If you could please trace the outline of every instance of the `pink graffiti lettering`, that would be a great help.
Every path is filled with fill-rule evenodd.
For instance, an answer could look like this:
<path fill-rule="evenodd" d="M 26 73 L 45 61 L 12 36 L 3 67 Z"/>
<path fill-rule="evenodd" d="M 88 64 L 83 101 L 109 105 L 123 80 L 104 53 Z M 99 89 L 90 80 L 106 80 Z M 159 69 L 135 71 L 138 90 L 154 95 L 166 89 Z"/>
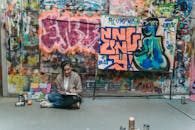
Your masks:
<path fill-rule="evenodd" d="M 54 43 L 60 42 L 59 41 L 60 39 L 57 35 L 57 30 L 55 26 L 56 22 L 56 21 L 48 19 L 43 19 L 42 22 L 44 28 L 46 32 L 41 38 L 42 43 L 43 43 L 48 50 L 51 50 L 54 45 Z"/>
<path fill-rule="evenodd" d="M 40 41 L 41 48 L 45 48 L 50 50 L 54 50 L 56 49 L 60 51 L 61 53 L 65 53 L 68 49 L 69 48 L 73 48 L 79 46 L 83 48 L 87 49 L 93 52 L 97 52 L 98 45 L 98 41 L 100 38 L 100 20 L 98 19 L 89 20 L 86 18 L 79 19 L 77 18 L 67 17 L 62 18 L 60 20 L 56 19 L 47 19 L 45 18 L 41 20 L 42 25 L 41 30 L 42 28 L 42 32 L 40 35 Z"/>

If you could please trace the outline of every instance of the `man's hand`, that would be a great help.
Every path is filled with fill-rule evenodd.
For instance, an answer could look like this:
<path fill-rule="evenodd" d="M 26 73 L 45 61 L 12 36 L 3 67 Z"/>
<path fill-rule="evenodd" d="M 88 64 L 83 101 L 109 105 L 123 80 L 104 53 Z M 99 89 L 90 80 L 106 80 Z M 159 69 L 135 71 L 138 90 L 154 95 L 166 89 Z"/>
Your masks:
<path fill-rule="evenodd" d="M 70 93 L 76 93 L 76 90 L 74 89 L 70 89 Z"/>
<path fill-rule="evenodd" d="M 58 90 L 58 93 L 64 95 L 65 95 L 65 92 L 61 90 Z"/>

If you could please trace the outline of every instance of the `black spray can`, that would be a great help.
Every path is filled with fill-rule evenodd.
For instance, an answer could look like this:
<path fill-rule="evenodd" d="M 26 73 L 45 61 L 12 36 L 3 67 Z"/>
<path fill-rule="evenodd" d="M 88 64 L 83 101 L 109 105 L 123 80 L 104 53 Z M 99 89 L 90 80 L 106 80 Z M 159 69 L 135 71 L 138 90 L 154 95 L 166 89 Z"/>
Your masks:
<path fill-rule="evenodd" d="M 186 104 L 186 101 L 185 96 L 182 96 L 181 99 L 181 104 Z"/>
<path fill-rule="evenodd" d="M 150 128 L 151 127 L 147 124 L 144 124 L 143 126 L 143 130 L 149 130 Z"/>
<path fill-rule="evenodd" d="M 25 106 L 25 99 L 23 95 L 21 93 L 18 97 L 18 102 L 15 103 L 15 106 Z"/>

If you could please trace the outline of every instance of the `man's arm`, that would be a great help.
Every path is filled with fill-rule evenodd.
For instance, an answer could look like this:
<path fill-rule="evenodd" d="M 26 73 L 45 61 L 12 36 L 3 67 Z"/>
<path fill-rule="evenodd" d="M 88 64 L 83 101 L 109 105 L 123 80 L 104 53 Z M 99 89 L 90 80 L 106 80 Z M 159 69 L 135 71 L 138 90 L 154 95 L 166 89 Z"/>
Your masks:
<path fill-rule="evenodd" d="M 82 91 L 82 84 L 80 76 L 77 74 L 76 75 L 74 80 L 76 80 L 74 82 L 75 86 L 72 90 L 71 88 L 70 91 L 71 93 L 75 93 L 80 94 Z"/>
<path fill-rule="evenodd" d="M 57 89 L 57 90 L 61 90 L 62 88 L 63 80 L 61 74 L 59 74 L 56 78 L 53 84 L 54 84 Z"/>

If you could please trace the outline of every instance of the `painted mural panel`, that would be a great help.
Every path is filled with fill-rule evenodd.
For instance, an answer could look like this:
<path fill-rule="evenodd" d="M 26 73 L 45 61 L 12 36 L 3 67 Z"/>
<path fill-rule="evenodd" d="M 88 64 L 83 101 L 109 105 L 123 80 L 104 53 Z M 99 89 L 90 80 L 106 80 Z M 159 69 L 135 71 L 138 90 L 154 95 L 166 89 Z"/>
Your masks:
<path fill-rule="evenodd" d="M 51 6 L 58 8 L 65 8 L 66 5 L 73 5 L 77 2 L 79 1 L 77 0 L 40 0 L 41 8 L 43 9 L 53 7 Z"/>
<path fill-rule="evenodd" d="M 192 0 L 179 0 L 176 2 L 175 11 L 175 16 L 178 20 L 177 37 L 176 55 L 175 60 L 175 72 L 174 83 L 172 91 L 174 93 L 188 93 L 190 89 L 190 74 L 191 72 L 189 67 L 190 65 L 191 58 L 192 52 L 189 50 L 193 50 L 191 46 L 190 40 L 192 35 L 190 35 L 190 26 L 191 18 L 189 17 L 192 10 Z"/>
<path fill-rule="evenodd" d="M 27 45 L 23 47 L 23 54 L 21 60 L 22 65 L 23 67 L 27 67 L 38 68 L 40 64 L 39 57 L 39 52 L 40 54 L 39 50 L 38 45 L 28 45 L 27 47 Z"/>
<path fill-rule="evenodd" d="M 192 12 L 191 16 L 193 19 L 191 23 L 192 23 L 191 28 L 192 28 L 192 32 L 191 35 L 192 33 L 191 43 L 192 41 L 191 45 L 192 43 L 192 48 L 193 52 L 191 58 L 192 58 L 191 60 L 191 64 L 190 69 L 192 73 L 191 72 L 190 78 L 190 82 L 191 92 L 194 96 L 195 94 L 195 19 L 194 21 L 195 15 L 195 1 L 193 0 L 193 6 L 192 10 L 191 14 Z"/>
<path fill-rule="evenodd" d="M 15 1 L 10 1 L 4 17 L 4 25 L 6 32 L 6 37 L 5 41 L 7 41 L 6 46 L 8 73 L 8 92 L 11 93 L 20 93 L 24 91 L 28 91 L 29 89 L 29 82 L 34 81 L 30 79 L 33 74 L 33 70 L 38 68 L 39 67 L 39 63 L 38 32 L 38 26 L 39 4 L 37 0 L 30 0 L 32 1 L 24 0 L 13 0 Z"/>
<path fill-rule="evenodd" d="M 149 6 L 151 6 L 153 2 L 153 0 L 144 0 L 146 1 L 140 0 L 110 0 L 109 12 L 111 15 L 128 16 L 138 16 L 143 15 L 144 11 L 149 10 L 149 7 L 151 10 L 154 8 Z"/>
<path fill-rule="evenodd" d="M 192 10 L 193 0 L 177 0 L 176 5 L 176 11 L 177 9 L 176 13 L 182 13 L 182 15 L 186 16 L 190 15 L 190 14 Z"/>
<path fill-rule="evenodd" d="M 190 13 L 192 9 L 192 0 L 143 0 L 111 0 L 110 3 L 109 13 L 112 15 L 127 16 L 135 16 L 154 17 L 162 17 L 169 18 L 181 15 L 181 13 L 186 16 L 188 16 Z"/>
<path fill-rule="evenodd" d="M 107 0 L 83 0 L 83 2 L 81 2 L 77 5 L 76 5 L 78 9 L 79 5 L 81 9 L 82 8 L 85 10 L 97 11 L 100 10 L 98 11 L 103 10 L 107 10 Z"/>
<path fill-rule="evenodd" d="M 177 20 L 171 19 L 165 19 L 149 18 L 141 23 L 138 18 L 136 19 L 130 19 L 106 16 L 106 15 L 101 17 L 102 22 L 101 35 L 101 41 L 99 45 L 98 68 L 107 70 L 110 69 L 129 71 L 141 71 L 145 70 L 152 71 L 150 70 L 168 71 L 172 71 L 173 66 L 173 62 L 176 38 L 176 32 Z"/>
<path fill-rule="evenodd" d="M 160 17 L 164 17 L 168 18 L 173 17 L 175 9 L 175 3 L 159 3 L 157 7 L 156 8 L 155 12 L 155 16 Z"/>
<path fill-rule="evenodd" d="M 168 57 L 169 65 L 170 63 L 169 67 L 169 70 L 173 70 L 174 68 L 173 69 L 174 60 L 176 44 L 176 40 L 177 28 L 178 20 L 176 19 L 163 18 L 159 18 L 160 25 L 158 29 L 158 34 L 163 36 L 163 41 L 164 51 L 164 55 Z"/>
<path fill-rule="evenodd" d="M 93 11 L 101 11 L 109 9 L 107 7 L 107 0 L 42 0 L 40 1 L 41 9 L 44 10 L 50 10 L 52 8 L 65 9 L 72 10 L 76 10 L 74 11 L 78 10 Z M 89 11 L 88 13 L 90 13 Z"/>
<path fill-rule="evenodd" d="M 48 53 L 50 53 L 56 50 L 57 50 L 61 53 L 65 53 L 69 49 L 73 49 L 78 46 L 84 49 L 86 49 L 92 52 L 96 52 L 97 50 L 98 42 L 100 34 L 99 32 L 100 24 L 100 17 L 98 16 L 91 17 L 79 16 L 72 16 L 68 14 L 67 13 L 60 17 L 58 13 L 42 13 L 41 17 L 39 19 L 40 30 L 39 41 L 40 41 L 39 45 L 42 50 Z"/>
<path fill-rule="evenodd" d="M 136 16 L 136 0 L 128 1 L 130 0 L 110 0 L 110 9 L 109 13 L 112 15 L 116 15 L 131 16 Z"/>
<path fill-rule="evenodd" d="M 194 102 L 195 98 L 194 99 L 195 95 L 194 97 L 195 93 L 195 1 L 193 0 L 193 6 L 192 11 L 190 16 L 193 18 L 191 22 L 191 45 L 192 49 L 191 47 L 192 53 L 191 60 L 190 69 L 190 73 L 191 71 L 190 76 L 190 93 L 192 94 L 191 98 Z"/>
<path fill-rule="evenodd" d="M 193 53 L 192 58 L 190 69 L 191 73 L 190 78 L 190 90 L 191 94 L 195 95 L 195 53 L 194 55 Z"/>

